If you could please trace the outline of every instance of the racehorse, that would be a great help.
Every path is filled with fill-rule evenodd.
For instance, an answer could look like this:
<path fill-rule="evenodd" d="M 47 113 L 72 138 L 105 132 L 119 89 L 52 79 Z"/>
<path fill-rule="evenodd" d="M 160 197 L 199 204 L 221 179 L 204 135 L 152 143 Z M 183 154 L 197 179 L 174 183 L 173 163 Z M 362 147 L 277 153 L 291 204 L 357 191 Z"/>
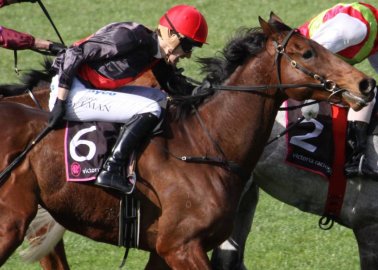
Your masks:
<path fill-rule="evenodd" d="M 208 72 L 207 78 L 211 81 L 214 94 L 200 95 L 201 102 L 194 97 L 193 113 L 189 112 L 177 120 L 173 119 L 174 109 L 168 111 L 163 135 L 152 138 L 138 159 L 138 177 L 136 196 L 141 201 L 141 228 L 139 248 L 151 252 L 145 269 L 212 269 L 206 253 L 226 239 L 231 231 L 233 219 L 242 189 L 259 157 L 268 138 L 280 104 L 289 97 L 299 100 L 312 99 L 343 103 L 357 110 L 372 99 L 375 81 L 341 60 L 316 43 L 305 38 L 279 21 L 268 23 L 260 18 L 261 30 L 256 29 L 247 31 L 242 35 L 232 40 L 223 50 L 223 57 L 202 60 L 204 70 Z M 0 189 L 0 229 L 2 240 L 0 244 L 0 264 L 1 266 L 22 241 L 27 228 L 37 211 L 37 204 L 41 205 L 61 224 L 68 229 L 98 241 L 117 245 L 119 195 L 88 184 L 65 182 L 65 172 L 63 166 L 63 130 L 57 130 L 49 133 L 40 144 L 35 145 L 22 163 L 14 169 Z M 4 158 L 0 164 L 2 169 L 46 126 L 47 116 L 45 112 L 14 103 L 1 102 L 0 113 L 18 116 L 0 119 L 0 124 L 5 129 L 0 135 L 0 148 Z M 184 162 L 185 158 L 176 158 L 183 154 L 195 157 L 182 156 L 199 163 Z"/>

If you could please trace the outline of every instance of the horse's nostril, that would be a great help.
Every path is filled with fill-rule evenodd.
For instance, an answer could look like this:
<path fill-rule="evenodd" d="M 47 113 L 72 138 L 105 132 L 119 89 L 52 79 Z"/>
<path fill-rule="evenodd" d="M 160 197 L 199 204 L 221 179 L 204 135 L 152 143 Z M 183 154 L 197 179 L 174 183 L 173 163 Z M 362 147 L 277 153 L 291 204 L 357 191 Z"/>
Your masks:
<path fill-rule="evenodd" d="M 376 85 L 376 81 L 372 78 L 368 78 L 370 79 L 365 79 L 360 82 L 359 84 L 359 88 L 361 92 L 361 93 L 365 94 L 369 94 L 374 89 Z"/>

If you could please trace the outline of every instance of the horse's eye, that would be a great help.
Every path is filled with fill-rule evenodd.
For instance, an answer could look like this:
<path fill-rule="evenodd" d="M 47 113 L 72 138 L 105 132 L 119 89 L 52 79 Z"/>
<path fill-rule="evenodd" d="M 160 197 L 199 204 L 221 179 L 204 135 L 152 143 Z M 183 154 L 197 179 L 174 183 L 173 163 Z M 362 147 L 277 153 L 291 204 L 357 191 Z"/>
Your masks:
<path fill-rule="evenodd" d="M 303 55 L 303 58 L 308 59 L 312 57 L 313 57 L 313 53 L 312 50 L 310 50 L 306 51 Z"/>

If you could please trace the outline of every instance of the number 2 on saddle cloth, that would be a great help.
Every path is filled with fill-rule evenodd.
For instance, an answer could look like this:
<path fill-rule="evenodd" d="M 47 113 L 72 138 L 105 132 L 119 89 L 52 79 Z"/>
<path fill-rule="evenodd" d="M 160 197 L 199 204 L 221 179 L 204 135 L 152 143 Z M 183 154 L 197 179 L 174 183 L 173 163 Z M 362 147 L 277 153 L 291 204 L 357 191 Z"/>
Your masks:
<path fill-rule="evenodd" d="M 331 176 L 334 153 L 334 147 L 332 121 L 332 113 L 331 106 L 326 103 L 320 103 L 319 113 L 316 118 L 311 118 L 309 121 L 305 119 L 293 128 L 287 133 L 287 149 L 286 162 L 297 167 L 314 172 L 328 178 Z M 302 115 L 301 109 L 291 110 L 286 112 L 286 120 L 287 126 L 297 121 Z M 286 102 L 288 107 L 302 104 L 302 102 L 298 102 L 290 99 Z"/>

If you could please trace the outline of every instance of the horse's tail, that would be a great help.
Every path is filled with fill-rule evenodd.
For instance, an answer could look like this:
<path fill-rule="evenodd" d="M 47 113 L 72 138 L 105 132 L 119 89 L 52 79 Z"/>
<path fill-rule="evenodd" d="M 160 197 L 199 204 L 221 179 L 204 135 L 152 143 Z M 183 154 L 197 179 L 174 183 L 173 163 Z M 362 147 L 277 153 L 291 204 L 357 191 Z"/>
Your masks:
<path fill-rule="evenodd" d="M 24 261 L 29 263 L 38 261 L 45 256 L 49 254 L 63 237 L 65 230 L 65 228 L 58 224 L 46 210 L 41 207 L 39 207 L 38 211 L 36 216 L 29 226 L 25 239 L 28 240 L 30 245 L 24 250 L 20 251 L 20 255 Z"/>
<path fill-rule="evenodd" d="M 54 76 L 55 72 L 51 69 L 52 65 L 52 60 L 46 57 L 42 65 L 42 70 L 35 70 L 33 69 L 23 74 L 20 79 L 20 83 L 16 84 L 6 84 L 0 85 L 0 96 L 6 96 L 4 97 L 13 96 L 24 94 L 27 89 L 31 90 L 35 87 L 41 82 L 50 83 L 53 76 Z"/>

